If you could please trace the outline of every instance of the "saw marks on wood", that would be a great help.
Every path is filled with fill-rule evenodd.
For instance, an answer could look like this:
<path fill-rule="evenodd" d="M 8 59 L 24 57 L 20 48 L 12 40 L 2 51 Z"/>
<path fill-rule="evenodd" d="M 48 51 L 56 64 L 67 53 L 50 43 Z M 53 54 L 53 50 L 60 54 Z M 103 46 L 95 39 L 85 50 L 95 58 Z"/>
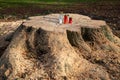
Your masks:
<path fill-rule="evenodd" d="M 48 31 L 55 31 L 64 32 L 65 30 L 76 31 L 80 31 L 78 30 L 82 27 L 91 28 L 101 28 L 99 27 L 104 26 L 106 25 L 105 21 L 97 20 L 93 20 L 86 16 L 81 15 L 77 14 L 69 14 L 69 16 L 73 18 L 73 23 L 71 24 L 59 24 L 58 20 L 59 16 L 59 14 L 48 14 L 50 15 L 42 16 L 38 16 L 30 17 L 29 20 L 25 21 L 23 25 L 31 27 L 30 26 L 37 28 L 41 28 L 44 29 Z"/>

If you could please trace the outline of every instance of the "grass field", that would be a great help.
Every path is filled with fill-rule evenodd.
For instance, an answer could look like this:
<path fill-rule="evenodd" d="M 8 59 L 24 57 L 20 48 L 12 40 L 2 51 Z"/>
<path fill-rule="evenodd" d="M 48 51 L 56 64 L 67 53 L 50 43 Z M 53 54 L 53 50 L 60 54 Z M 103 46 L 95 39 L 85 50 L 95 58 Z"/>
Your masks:
<path fill-rule="evenodd" d="M 118 0 L 0 0 L 0 19 L 9 18 L 9 16 L 14 16 L 21 19 L 21 18 L 25 18 L 30 16 L 39 15 L 47 14 L 52 13 L 59 13 L 60 11 L 74 13 L 89 15 L 95 15 L 106 16 L 110 16 L 115 15 L 115 17 L 118 17 L 120 6 L 119 8 L 120 4 L 119 5 L 120 1 Z M 102 1 L 106 1 L 107 2 L 102 2 Z"/>
<path fill-rule="evenodd" d="M 65 2 L 69 3 L 80 2 L 89 2 L 100 1 L 98 0 L 0 0 L 0 1 L 9 2 L 25 2 L 32 3 L 30 2 L 35 3 L 46 2 L 50 3 L 55 2 L 60 2 L 64 3 Z"/>
<path fill-rule="evenodd" d="M 76 13 L 86 15 L 91 17 L 92 18 L 97 19 L 101 19 L 107 21 L 110 26 L 114 26 L 112 27 L 116 29 L 114 30 L 120 30 L 120 22 L 119 24 L 120 18 L 120 0 L 0 0 L 0 21 L 11 21 L 21 19 L 25 19 L 29 17 L 29 16 L 44 15 L 51 13 L 58 13 L 62 11 L 62 12 L 67 13 Z M 114 32 L 116 33 L 114 34 L 120 34 L 118 33 Z"/>
<path fill-rule="evenodd" d="M 69 5 L 79 3 L 86 3 L 95 2 L 98 0 L 0 0 L 0 18 L 3 18 L 4 14 L 5 16 L 8 15 L 18 15 L 20 14 L 24 16 L 24 14 L 27 15 L 31 14 L 31 13 L 31 11 L 33 11 L 37 13 L 32 13 L 32 14 L 38 14 L 40 13 L 41 15 L 41 11 L 40 11 L 42 7 L 43 12 L 42 10 L 42 13 L 42 15 L 44 11 L 45 15 L 47 13 L 49 13 L 49 7 L 51 7 L 50 5 L 57 5 L 53 7 L 53 6 L 52 6 L 51 10 L 53 8 L 53 10 L 57 8 L 63 9 L 67 7 L 69 7 Z M 45 9 L 48 8 L 47 10 Z M 29 9 L 31 8 L 31 10 Z M 20 10 L 17 10 L 18 9 Z"/>
<path fill-rule="evenodd" d="M 52 5 L 57 4 L 62 4 L 66 5 L 68 4 L 72 4 L 75 3 L 73 4 L 79 3 L 83 2 L 81 3 L 85 2 L 89 3 L 87 2 L 91 3 L 89 2 L 95 2 L 99 0 L 0 0 L 0 10 L 1 8 L 12 7 L 18 7 L 22 5 L 23 6 L 35 5 L 42 4 L 54 4 Z"/>

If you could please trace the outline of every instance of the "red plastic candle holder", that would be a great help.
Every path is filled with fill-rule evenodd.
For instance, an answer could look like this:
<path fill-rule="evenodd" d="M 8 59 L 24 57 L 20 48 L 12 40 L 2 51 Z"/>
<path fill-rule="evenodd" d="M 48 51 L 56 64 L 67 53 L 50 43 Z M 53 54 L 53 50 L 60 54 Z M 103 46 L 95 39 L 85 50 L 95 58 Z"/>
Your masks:
<path fill-rule="evenodd" d="M 68 16 L 66 15 L 64 15 L 64 24 L 67 24 L 68 22 Z"/>
<path fill-rule="evenodd" d="M 72 18 L 70 16 L 69 21 L 69 23 L 72 24 Z"/>

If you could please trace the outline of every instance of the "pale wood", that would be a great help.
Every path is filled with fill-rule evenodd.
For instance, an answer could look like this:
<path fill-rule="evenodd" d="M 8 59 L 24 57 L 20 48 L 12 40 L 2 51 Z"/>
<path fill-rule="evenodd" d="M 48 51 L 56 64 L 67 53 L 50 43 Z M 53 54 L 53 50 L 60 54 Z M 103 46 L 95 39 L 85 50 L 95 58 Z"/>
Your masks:
<path fill-rule="evenodd" d="M 31 17 L 27 20 L 22 23 L 15 32 L 11 42 L 4 53 L 0 59 L 0 77 L 6 77 L 4 78 L 9 80 L 20 79 L 27 80 L 31 79 L 34 80 L 38 79 L 43 80 L 77 80 L 81 79 L 83 80 L 87 79 L 91 79 L 90 77 L 91 75 L 93 80 L 98 79 L 110 80 L 108 73 L 103 67 L 93 64 L 85 59 L 81 56 L 79 55 L 83 53 L 84 52 L 76 52 L 74 46 L 78 49 L 83 49 L 88 52 L 87 53 L 91 54 L 93 50 L 93 46 L 89 45 L 85 40 L 84 35 L 86 34 L 90 34 L 90 40 L 89 42 L 99 43 L 104 44 L 98 39 L 106 39 L 103 41 L 108 41 L 108 45 L 110 43 L 109 38 L 108 40 L 102 30 L 106 25 L 105 21 L 97 20 L 93 20 L 89 17 L 77 14 L 69 14 L 73 19 L 73 24 L 61 24 L 63 25 L 58 24 L 58 20 L 59 14 L 49 14 L 51 15 L 41 16 L 37 16 Z M 101 45 L 98 46 L 101 47 Z M 117 49 L 119 49 L 118 46 Z"/>
<path fill-rule="evenodd" d="M 29 20 L 25 21 L 23 25 L 27 26 L 31 26 L 36 28 L 40 28 L 50 31 L 57 31 L 64 32 L 65 30 L 76 31 L 80 31 L 78 30 L 82 27 L 91 28 L 101 28 L 99 27 L 104 26 L 106 25 L 105 21 L 97 20 L 91 20 L 89 17 L 81 15 L 75 14 L 69 14 L 69 16 L 73 18 L 73 23 L 71 24 L 59 24 L 58 22 L 59 14 L 49 14 L 51 15 L 41 16 L 30 17 Z"/>

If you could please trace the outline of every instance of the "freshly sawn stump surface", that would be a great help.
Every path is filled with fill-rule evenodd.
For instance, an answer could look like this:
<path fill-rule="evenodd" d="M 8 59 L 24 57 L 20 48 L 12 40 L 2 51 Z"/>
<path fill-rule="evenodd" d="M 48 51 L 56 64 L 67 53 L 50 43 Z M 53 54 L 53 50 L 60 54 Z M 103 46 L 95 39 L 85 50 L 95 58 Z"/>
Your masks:
<path fill-rule="evenodd" d="M 59 14 L 49 14 L 51 15 L 29 17 L 29 19 L 23 22 L 17 29 L 14 33 L 13 37 L 11 42 L 0 59 L 0 78 L 2 79 L 15 80 L 19 79 L 22 80 L 91 80 L 89 79 L 96 80 L 110 80 L 113 78 L 112 77 L 106 69 L 101 66 L 92 63 L 81 56 L 82 53 L 90 54 L 99 49 L 110 51 L 119 55 L 120 51 L 120 40 L 111 33 L 109 33 L 109 29 L 105 22 L 100 20 L 93 20 L 90 18 L 86 16 L 75 14 L 70 14 L 70 15 L 73 19 L 73 23 L 71 24 L 59 24 L 58 21 Z M 84 52 L 81 51 L 83 50 Z"/>

